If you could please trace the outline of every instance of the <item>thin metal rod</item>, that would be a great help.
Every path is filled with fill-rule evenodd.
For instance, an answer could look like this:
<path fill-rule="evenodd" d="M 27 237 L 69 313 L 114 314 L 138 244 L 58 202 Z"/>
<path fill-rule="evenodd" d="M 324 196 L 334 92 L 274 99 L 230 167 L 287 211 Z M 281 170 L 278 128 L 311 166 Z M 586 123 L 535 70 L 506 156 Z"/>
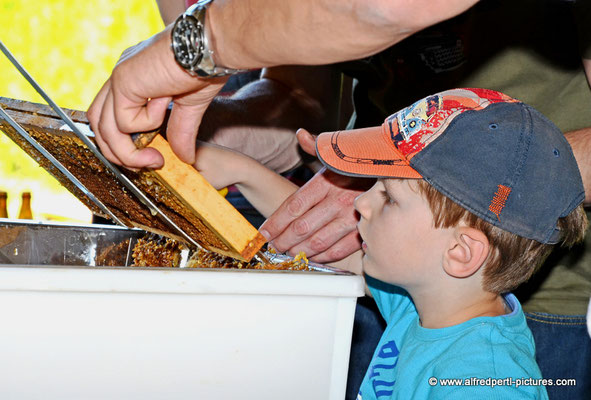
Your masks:
<path fill-rule="evenodd" d="M 49 161 L 62 173 L 79 189 L 96 204 L 99 208 L 113 219 L 119 225 L 126 227 L 126 225 L 107 207 L 86 188 L 82 182 L 81 182 L 50 153 L 45 148 L 26 132 L 26 130 L 17 122 L 0 106 L 0 118 L 8 122 L 9 125 Z"/>
<path fill-rule="evenodd" d="M 272 263 L 272 261 L 268 258 L 266 257 L 265 253 L 261 250 L 260 250 L 255 254 L 255 258 L 257 258 L 262 264 L 267 265 Z"/>
<path fill-rule="evenodd" d="M 149 208 L 152 214 L 158 216 L 171 228 L 187 241 L 195 246 L 199 246 L 197 242 L 190 237 L 187 233 L 178 226 L 165 214 L 130 180 L 117 169 L 112 163 L 108 161 L 89 138 L 84 134 L 80 130 L 71 119 L 47 94 L 37 83 L 0 40 L 0 49 L 22 75 L 31 85 L 45 100 L 48 104 L 71 129 L 74 133 L 105 166 L 112 172 L 114 176 L 138 198 L 143 204 Z"/>

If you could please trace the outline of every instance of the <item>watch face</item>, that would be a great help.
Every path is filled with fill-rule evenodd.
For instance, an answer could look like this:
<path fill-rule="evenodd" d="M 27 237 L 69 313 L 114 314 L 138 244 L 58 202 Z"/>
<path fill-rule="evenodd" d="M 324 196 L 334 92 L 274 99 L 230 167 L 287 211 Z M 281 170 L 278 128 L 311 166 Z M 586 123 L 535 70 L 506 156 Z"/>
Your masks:
<path fill-rule="evenodd" d="M 199 28 L 196 20 L 190 16 L 179 20 L 174 26 L 172 34 L 172 45 L 174 54 L 177 61 L 183 68 L 190 69 L 200 61 L 202 54 L 199 50 L 197 42 L 199 35 Z"/>

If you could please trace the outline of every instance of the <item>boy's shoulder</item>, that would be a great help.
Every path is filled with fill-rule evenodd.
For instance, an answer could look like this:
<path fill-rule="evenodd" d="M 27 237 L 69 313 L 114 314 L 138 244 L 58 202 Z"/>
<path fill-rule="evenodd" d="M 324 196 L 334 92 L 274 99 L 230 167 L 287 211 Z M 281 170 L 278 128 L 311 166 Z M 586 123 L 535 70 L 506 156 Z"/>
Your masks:
<path fill-rule="evenodd" d="M 440 349 L 438 356 L 432 358 L 432 370 L 427 374 L 438 378 L 439 385 L 443 385 L 442 380 L 453 383 L 451 387 L 440 388 L 448 393 L 442 398 L 453 398 L 455 392 L 462 397 L 469 393 L 487 398 L 489 394 L 494 398 L 501 394 L 510 398 L 527 398 L 546 399 L 547 393 L 542 383 L 542 377 L 535 358 L 535 346 L 531 332 L 527 326 L 522 310 L 520 308 L 507 315 L 494 317 L 481 317 L 468 321 L 463 330 L 456 334 L 441 334 L 440 344 L 432 346 Z M 424 346 L 424 342 L 416 344 Z"/>
<path fill-rule="evenodd" d="M 522 360 L 530 358 L 535 366 L 535 347 L 533 337 L 527 325 L 524 313 L 518 300 L 512 293 L 503 296 L 511 311 L 507 314 L 501 316 L 481 317 L 476 317 L 457 325 L 439 329 L 426 329 L 418 325 L 411 327 L 411 336 L 422 345 L 429 345 L 435 348 L 440 347 L 440 361 L 449 360 L 454 364 L 458 359 L 473 358 L 471 354 L 480 353 L 480 358 L 492 360 L 482 368 L 488 368 L 502 370 L 501 364 L 497 367 L 496 363 L 503 363 L 504 357 L 509 361 L 516 359 Z M 521 354 L 516 358 L 512 357 L 516 354 Z"/>
<path fill-rule="evenodd" d="M 455 391 L 460 390 L 466 393 L 487 395 L 492 389 L 505 394 L 511 398 L 517 397 L 546 398 L 545 388 L 539 386 L 519 387 L 514 382 L 519 379 L 541 379 L 541 374 L 535 360 L 535 349 L 533 339 L 518 301 L 512 294 L 506 297 L 513 310 L 510 314 L 497 317 L 478 317 L 455 326 L 439 329 L 423 329 L 416 320 L 408 325 L 408 319 L 402 327 L 395 320 L 389 324 L 372 360 L 368 380 L 377 379 L 364 385 L 366 392 L 376 382 L 394 382 L 394 393 L 403 397 L 405 393 L 412 394 L 414 398 L 453 398 Z M 431 386 L 430 378 L 437 378 L 437 384 Z M 452 382 L 449 386 L 443 387 L 447 382 Z M 480 379 L 490 379 L 488 383 Z M 388 362 L 393 366 L 387 368 Z M 492 387 L 505 385 L 502 388 Z"/>
<path fill-rule="evenodd" d="M 535 398 L 546 398 L 545 389 L 540 385 L 520 388 L 517 382 L 523 382 L 527 379 L 541 379 L 541 373 L 535 359 L 535 346 L 531 332 L 528 327 L 519 301 L 511 294 L 504 296 L 512 310 L 509 314 L 493 317 L 477 317 L 457 326 L 457 331 L 443 329 L 439 339 L 441 347 L 431 374 L 439 379 L 460 380 L 464 391 L 466 386 L 471 386 L 471 391 L 484 394 L 494 390 L 496 386 L 503 386 L 502 390 L 496 387 L 497 392 L 501 391 L 511 396 L 531 395 Z"/>
<path fill-rule="evenodd" d="M 463 376 L 477 371 L 498 377 L 505 373 L 509 376 L 530 377 L 541 374 L 535 360 L 535 346 L 532 334 L 527 325 L 523 311 L 517 299 L 510 293 L 505 298 L 513 311 L 505 315 L 492 317 L 477 317 L 456 326 L 438 330 L 417 332 L 416 338 L 421 342 L 432 340 L 440 343 L 441 349 L 437 367 L 442 372 L 448 372 L 455 371 Z M 433 347 L 439 347 L 434 342 Z M 468 361 L 473 359 L 474 363 Z"/>

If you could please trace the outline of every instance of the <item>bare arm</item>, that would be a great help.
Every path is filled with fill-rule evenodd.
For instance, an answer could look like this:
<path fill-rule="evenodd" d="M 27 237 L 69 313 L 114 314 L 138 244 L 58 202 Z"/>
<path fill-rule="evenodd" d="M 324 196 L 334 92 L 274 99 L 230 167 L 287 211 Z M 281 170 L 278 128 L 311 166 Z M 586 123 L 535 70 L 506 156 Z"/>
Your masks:
<path fill-rule="evenodd" d="M 565 133 L 565 136 L 572 148 L 580 170 L 585 190 L 585 205 L 587 206 L 591 205 L 591 127 L 569 132 Z"/>
<path fill-rule="evenodd" d="M 313 261 L 324 263 L 341 260 L 362 247 L 356 227 L 358 216 L 353 206 L 354 199 L 368 189 L 373 182 L 369 179 L 352 178 L 340 175 L 323 168 L 309 181 L 287 199 L 260 228 L 260 232 L 266 237 L 277 250 L 294 255 L 303 250 Z M 297 134 L 300 145 L 306 152 L 315 154 L 315 138 L 302 128 Z"/>
<path fill-rule="evenodd" d="M 276 210 L 286 199 L 298 189 L 296 185 L 279 175 L 266 168 L 256 161 L 238 152 L 218 146 L 202 142 L 197 143 L 195 168 L 217 189 L 233 184 L 237 186 L 240 191 L 257 210 L 266 217 Z M 335 267 L 362 275 L 362 261 L 363 253 L 359 250 L 345 258 L 330 264 Z"/>
<path fill-rule="evenodd" d="M 565 135 L 571 146 L 579 167 L 585 189 L 585 205 L 587 206 L 591 205 L 591 127 L 581 129 L 565 133 Z M 589 85 L 591 90 L 591 59 L 583 59 L 583 64 Z"/>
<path fill-rule="evenodd" d="M 583 65 L 587 78 L 589 84 L 591 87 L 591 59 L 583 59 Z"/>
<path fill-rule="evenodd" d="M 477 0 L 310 0 L 287 1 L 266 0 L 215 0 L 208 11 L 207 23 L 210 27 L 218 62 L 228 67 L 247 68 L 292 64 L 326 64 L 365 57 L 378 52 L 422 29 L 457 15 L 475 4 Z"/>
<path fill-rule="evenodd" d="M 263 216 L 267 217 L 281 205 L 287 197 L 296 191 L 298 187 L 293 183 L 265 167 L 253 159 L 235 151 L 210 144 L 198 142 L 196 153 L 196 161 L 193 166 L 217 189 L 235 184 L 243 195 Z"/>
<path fill-rule="evenodd" d="M 156 0 L 160 13 L 162 19 L 164 23 L 164 25 L 168 25 L 174 21 L 185 9 L 185 0 Z"/>
<path fill-rule="evenodd" d="M 249 83 L 231 96 L 216 96 L 208 108 L 203 118 L 199 131 L 200 140 L 221 145 L 238 151 L 252 157 L 274 171 L 281 173 L 293 168 L 303 161 L 295 135 L 295 129 L 302 127 L 314 132 L 335 129 L 334 124 L 337 120 L 338 102 L 340 83 L 340 74 L 331 67 L 286 66 L 264 69 L 259 80 Z M 172 23 L 185 8 L 185 0 L 156 0 L 165 25 Z"/>
<path fill-rule="evenodd" d="M 199 130 L 199 139 L 237 150 L 257 160 L 276 172 L 284 172 L 302 163 L 302 156 L 295 135 L 296 129 L 302 127 L 315 132 L 335 129 L 338 121 L 338 102 L 341 78 L 340 73 L 330 66 L 292 66 L 288 67 L 275 67 L 263 70 L 261 78 L 246 85 L 233 95 L 227 97 L 219 96 L 214 99 L 205 114 Z"/>
<path fill-rule="evenodd" d="M 305 65 L 326 64 L 363 57 L 380 51 L 421 29 L 459 14 L 477 2 L 476 0 L 215 0 L 207 13 L 206 26 L 217 63 L 226 67 L 255 68 L 294 64 Z M 170 24 L 164 31 L 137 45 L 120 59 L 109 79 L 101 89 L 88 110 L 88 117 L 100 148 L 108 159 L 122 165 L 138 168 L 146 166 L 159 167 L 163 161 L 161 155 L 151 149 L 136 150 L 128 134 L 153 129 L 161 125 L 169 102 L 173 100 L 173 107 L 167 128 L 168 139 L 174 152 L 185 162 L 194 163 L 194 145 L 198 129 L 205 111 L 224 83 L 225 79 L 203 79 L 190 76 L 176 64 L 170 49 Z"/>

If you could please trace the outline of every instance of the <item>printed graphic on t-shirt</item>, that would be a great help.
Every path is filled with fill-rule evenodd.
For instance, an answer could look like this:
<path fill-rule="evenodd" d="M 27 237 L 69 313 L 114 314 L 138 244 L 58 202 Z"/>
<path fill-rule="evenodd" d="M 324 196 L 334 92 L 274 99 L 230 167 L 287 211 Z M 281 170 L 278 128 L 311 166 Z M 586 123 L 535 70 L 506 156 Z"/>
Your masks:
<path fill-rule="evenodd" d="M 396 382 L 394 378 L 394 373 L 398 360 L 399 350 L 394 340 L 392 340 L 387 342 L 380 347 L 379 351 L 372 361 L 368 371 L 368 379 L 370 384 L 373 389 L 376 398 L 390 398 L 393 394 L 394 387 Z M 361 390 L 356 400 L 362 400 L 362 394 Z"/>

